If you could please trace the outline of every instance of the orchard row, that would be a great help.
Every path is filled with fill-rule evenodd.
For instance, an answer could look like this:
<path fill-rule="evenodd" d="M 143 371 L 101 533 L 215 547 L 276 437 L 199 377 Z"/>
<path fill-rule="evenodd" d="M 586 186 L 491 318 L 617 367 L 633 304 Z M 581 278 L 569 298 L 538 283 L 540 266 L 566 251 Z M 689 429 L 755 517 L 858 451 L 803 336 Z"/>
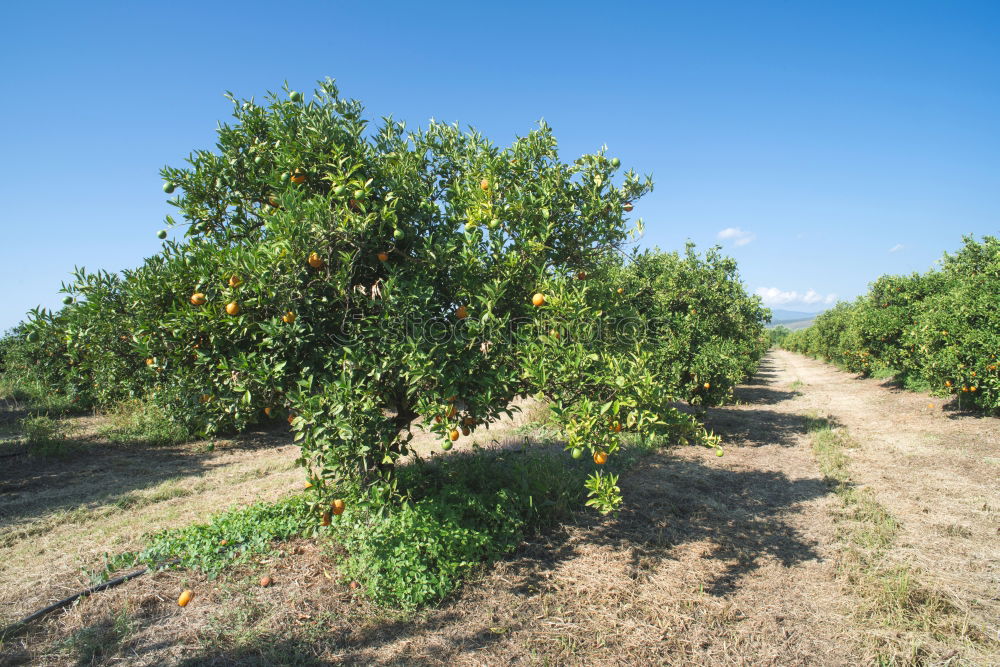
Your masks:
<path fill-rule="evenodd" d="M 869 292 L 852 303 L 842 303 L 819 316 L 811 327 L 789 334 L 781 344 L 787 349 L 823 358 L 865 375 L 894 376 L 906 386 L 957 396 L 961 405 L 993 412 L 1000 410 L 1000 300 L 1000 240 L 987 236 L 980 241 L 965 237 L 963 246 L 956 254 L 945 254 L 939 269 L 907 276 L 883 276 L 873 283 Z"/>

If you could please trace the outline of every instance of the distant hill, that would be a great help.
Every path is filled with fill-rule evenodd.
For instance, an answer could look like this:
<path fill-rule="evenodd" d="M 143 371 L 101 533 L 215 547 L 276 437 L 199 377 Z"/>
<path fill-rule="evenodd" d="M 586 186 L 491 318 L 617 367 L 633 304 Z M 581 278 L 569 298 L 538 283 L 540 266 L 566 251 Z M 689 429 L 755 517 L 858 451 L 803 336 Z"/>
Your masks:
<path fill-rule="evenodd" d="M 788 321 L 808 319 L 813 318 L 820 313 L 814 312 L 807 312 L 778 309 L 772 309 L 772 319 L 774 322 L 781 321 Z"/>
<path fill-rule="evenodd" d="M 802 320 L 792 320 L 776 322 L 772 321 L 773 322 L 766 327 L 769 329 L 775 328 L 778 326 L 782 326 L 792 331 L 809 327 L 814 323 L 815 317 Z"/>
<path fill-rule="evenodd" d="M 776 309 L 772 309 L 772 320 L 768 328 L 773 328 L 780 325 L 792 330 L 796 330 L 808 327 L 812 324 L 815 318 L 819 313 L 814 313 Z"/>

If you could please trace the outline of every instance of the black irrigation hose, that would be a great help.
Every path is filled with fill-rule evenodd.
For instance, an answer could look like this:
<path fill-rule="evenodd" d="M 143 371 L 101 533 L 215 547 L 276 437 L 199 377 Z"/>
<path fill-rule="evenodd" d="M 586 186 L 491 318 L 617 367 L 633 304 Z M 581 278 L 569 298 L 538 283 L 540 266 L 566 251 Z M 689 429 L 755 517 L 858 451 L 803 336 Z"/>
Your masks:
<path fill-rule="evenodd" d="M 30 622 L 71 603 L 82 597 L 108 589 L 140 576 L 148 572 L 149 568 L 142 569 L 129 573 L 103 583 L 95 585 L 56 602 L 27 616 L 19 621 L 15 622 L 0 630 L 0 639 Z M 180 559 L 176 558 L 164 564 L 164 567 L 178 563 Z"/>

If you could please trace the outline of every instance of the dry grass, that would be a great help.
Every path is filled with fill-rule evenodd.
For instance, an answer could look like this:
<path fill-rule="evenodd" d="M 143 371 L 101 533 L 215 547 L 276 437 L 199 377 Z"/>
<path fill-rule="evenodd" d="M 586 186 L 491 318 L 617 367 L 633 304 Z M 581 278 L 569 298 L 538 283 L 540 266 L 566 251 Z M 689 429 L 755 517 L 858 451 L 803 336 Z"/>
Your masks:
<path fill-rule="evenodd" d="M 871 658 L 879 664 L 908 665 L 959 657 L 970 665 L 982 650 L 988 648 L 989 640 L 982 628 L 972 625 L 969 613 L 961 610 L 945 594 L 927 587 L 920 573 L 906 564 L 894 564 L 889 555 L 900 528 L 899 523 L 874 497 L 868 489 L 858 488 L 852 480 L 847 449 L 858 447 L 843 429 L 832 429 L 826 419 L 814 418 L 811 428 L 812 446 L 822 472 L 843 503 L 843 511 L 839 513 L 840 534 L 845 546 L 841 559 L 841 573 L 864 603 L 856 611 L 859 625 L 869 629 L 865 638 Z"/>
<path fill-rule="evenodd" d="M 439 607 L 405 615 L 374 607 L 337 575 L 335 544 L 304 540 L 283 545 L 276 555 L 211 581 L 190 572 L 161 572 L 91 597 L 7 640 L 0 650 L 1 660 L 42 664 L 229 665 L 259 664 L 526 665 L 849 665 L 873 663 L 997 664 L 996 648 L 976 634 L 997 604 L 992 576 L 1000 508 L 993 477 L 973 466 L 998 445 L 995 421 L 956 419 L 909 403 L 906 395 L 782 353 L 772 353 L 757 379 L 738 391 L 739 406 L 709 410 L 710 425 L 727 439 L 725 458 L 694 447 L 654 454 L 621 479 L 627 508 L 613 519 L 582 512 L 575 521 L 528 541 L 513 557 L 479 571 L 474 580 Z M 132 546 L 143 529 L 187 523 L 211 510 L 279 495 L 299 483 L 299 472 L 285 467 L 296 453 L 283 438 L 263 434 L 207 452 L 196 445 L 148 450 L 139 466 L 134 455 L 89 454 L 54 470 L 18 462 L 20 477 L 0 477 L 2 528 L 52 524 L 47 530 L 0 548 L 1 562 L 18 564 L 0 573 L 0 609 L 8 619 L 79 587 L 81 565 L 93 565 L 103 551 Z M 545 415 L 526 403 L 526 411 L 483 433 L 484 443 L 523 436 Z M 177 608 L 176 597 L 185 586 L 197 592 L 189 607 Z M 803 414 L 821 410 L 832 416 L 827 429 Z M 274 586 L 262 589 L 255 582 L 265 573 L 275 578 Z M 422 456 L 438 450 L 430 438 L 420 442 Z"/>

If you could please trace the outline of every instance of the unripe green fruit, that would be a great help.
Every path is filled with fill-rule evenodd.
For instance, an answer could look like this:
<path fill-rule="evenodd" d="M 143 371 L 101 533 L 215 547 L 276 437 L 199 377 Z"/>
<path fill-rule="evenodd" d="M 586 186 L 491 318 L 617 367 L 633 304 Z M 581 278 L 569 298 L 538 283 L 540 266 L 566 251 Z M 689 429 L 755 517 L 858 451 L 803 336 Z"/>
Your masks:
<path fill-rule="evenodd" d="M 620 159 L 616 158 L 612 158 L 611 161 L 611 166 L 614 168 L 618 168 L 620 165 Z"/>
<path fill-rule="evenodd" d="M 70 296 L 65 296 L 62 301 L 65 305 L 69 305 L 73 303 L 73 298 Z"/>
<path fill-rule="evenodd" d="M 362 200 L 364 198 L 365 194 L 364 190 L 359 189 L 354 191 L 353 195 L 354 199 L 358 200 Z"/>
<path fill-rule="evenodd" d="M 581 459 L 583 455 L 583 450 L 578 447 L 572 449 L 571 453 L 572 459 Z"/>
<path fill-rule="evenodd" d="M 259 165 L 263 160 L 262 156 L 258 156 L 254 158 L 254 163 Z"/>
<path fill-rule="evenodd" d="M 444 451 L 448 451 L 452 448 L 453 444 L 451 441 L 444 441 L 441 446 Z"/>
<path fill-rule="evenodd" d="M 287 183 L 290 179 L 290 173 L 288 172 L 283 172 L 281 175 L 280 179 L 282 183 Z"/>
<path fill-rule="evenodd" d="M 292 102 L 301 102 L 303 98 L 302 93 L 297 91 L 291 91 L 289 97 Z"/>
<path fill-rule="evenodd" d="M 169 194 L 173 193 L 176 187 L 174 183 L 168 181 L 163 184 L 163 192 Z"/>
<path fill-rule="evenodd" d="M 166 239 L 168 235 L 167 231 L 165 230 L 159 230 L 157 233 L 157 238 L 161 239 Z"/>
<path fill-rule="evenodd" d="M 406 235 L 402 229 L 396 228 L 393 233 L 394 240 L 400 241 L 404 239 Z"/>
<path fill-rule="evenodd" d="M 337 196 L 343 196 L 346 192 L 346 186 L 340 185 L 341 186 L 337 186 L 334 190 L 334 194 Z"/>

